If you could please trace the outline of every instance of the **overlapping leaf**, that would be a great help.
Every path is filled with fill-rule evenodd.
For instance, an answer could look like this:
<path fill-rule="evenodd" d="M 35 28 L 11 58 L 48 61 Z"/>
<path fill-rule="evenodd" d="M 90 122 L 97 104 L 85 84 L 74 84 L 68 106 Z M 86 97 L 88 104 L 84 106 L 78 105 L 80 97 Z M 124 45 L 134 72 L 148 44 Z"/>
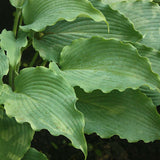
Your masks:
<path fill-rule="evenodd" d="M 2 80 L 3 76 L 7 74 L 9 69 L 9 65 L 7 56 L 5 54 L 1 49 L 0 52 L 0 86 L 2 84 Z"/>
<path fill-rule="evenodd" d="M 63 47 L 70 44 L 73 40 L 80 38 L 89 38 L 93 36 L 101 36 L 107 38 L 117 38 L 123 40 L 131 41 L 133 42 L 138 40 L 142 38 L 142 37 L 139 32 L 135 31 L 131 23 L 122 15 L 118 12 L 113 10 L 107 5 L 102 5 L 104 6 L 99 7 L 100 11 L 104 14 L 109 23 L 109 26 L 110 30 L 108 34 L 106 22 L 96 22 L 88 18 L 76 18 L 78 19 L 72 22 L 63 21 L 59 21 L 56 25 L 49 27 L 42 33 L 40 35 L 42 34 L 44 36 L 40 37 L 34 38 L 33 46 L 40 54 L 44 59 L 51 60 L 57 62 L 59 59 L 59 55 Z"/>
<path fill-rule="evenodd" d="M 106 4 L 112 5 L 116 3 L 127 1 L 130 2 L 135 2 L 137 0 L 113 0 L 115 1 L 111 0 L 100 0 L 104 3 L 108 3 Z M 152 2 L 152 0 L 143 0 L 146 2 Z"/>
<path fill-rule="evenodd" d="M 7 51 L 7 57 L 9 58 L 10 66 L 14 68 L 19 62 L 21 58 L 21 50 L 23 46 L 24 48 L 27 44 L 27 34 L 22 32 L 21 31 L 18 35 L 18 37 L 16 40 L 12 31 L 9 31 L 3 30 L 0 39 L 1 37 L 1 48 L 6 51 Z"/>
<path fill-rule="evenodd" d="M 26 25 L 21 28 L 26 31 L 27 30 L 31 29 L 35 31 L 39 31 L 43 30 L 46 26 L 50 26 L 55 24 L 57 21 L 62 20 L 64 19 L 68 21 L 72 21 L 78 17 L 78 16 L 85 17 L 89 17 L 96 21 L 106 21 L 106 20 L 102 13 L 94 8 L 88 0 L 44 0 L 28 0 L 28 2 L 23 9 L 23 13 L 24 21 Z"/>
<path fill-rule="evenodd" d="M 22 159 L 23 160 L 47 160 L 47 157 L 43 154 L 42 153 L 37 151 L 36 149 L 32 148 L 31 147 Z"/>
<path fill-rule="evenodd" d="M 156 110 L 156 108 L 153 104 L 152 101 L 139 91 L 135 90 L 128 89 L 123 92 L 119 92 L 115 90 L 110 93 L 106 94 L 99 91 L 95 91 L 89 94 L 83 92 L 82 90 L 76 89 L 77 96 L 79 99 L 77 103 L 78 109 L 84 114 L 86 123 L 85 132 L 88 134 L 95 132 L 103 138 L 108 138 L 114 135 L 118 135 L 122 138 L 126 139 L 130 142 L 134 142 L 139 140 L 143 140 L 147 142 L 153 141 L 160 138 L 160 117 Z"/>
<path fill-rule="evenodd" d="M 139 0 L 140 1 L 130 2 L 131 1 L 116 3 L 113 5 L 111 6 L 115 9 L 116 9 L 122 13 L 132 21 L 136 29 L 142 33 L 143 34 L 143 38 L 141 42 L 142 43 L 149 47 L 155 48 L 155 49 L 159 50 L 160 48 L 160 31 L 159 33 L 160 27 L 160 22 L 159 24 L 160 18 L 160 7 L 155 3 L 143 1 Z"/>
<path fill-rule="evenodd" d="M 15 120 L 14 118 L 10 118 L 5 114 L 4 110 L 0 109 L 0 159 L 3 160 L 21 160 L 21 159 L 30 147 L 31 141 L 33 137 L 34 133 L 29 124 L 26 123 L 22 124 L 18 124 Z"/>
<path fill-rule="evenodd" d="M 155 103 L 153 104 L 157 106 L 160 105 L 160 92 L 159 92 L 156 90 L 152 90 L 145 86 L 141 86 L 143 87 L 140 87 L 141 92 L 142 92 L 152 99 L 152 102 Z"/>
<path fill-rule="evenodd" d="M 15 82 L 15 92 L 10 91 L 6 88 L 2 96 L 3 102 L 5 106 L 6 111 L 9 116 L 14 116 L 18 122 L 29 122 L 34 130 L 38 130 L 45 129 L 49 130 L 51 134 L 56 135 L 63 135 L 70 139 L 75 147 L 81 149 L 86 156 L 87 152 L 86 143 L 83 133 L 84 119 L 81 113 L 77 111 L 75 107 L 76 97 L 73 89 L 62 77 L 55 74 L 50 70 L 46 68 L 42 67 L 35 68 L 27 68 L 21 71 L 20 75 L 16 77 Z"/>
<path fill-rule="evenodd" d="M 72 86 L 79 86 L 85 90 L 85 91 L 89 92 L 96 89 L 100 89 L 104 92 L 109 92 L 114 89 L 117 89 L 121 91 L 125 90 L 127 88 L 134 88 L 134 89 L 138 88 L 142 85 L 147 85 L 152 88 L 155 89 L 160 87 L 160 81 L 158 78 L 158 76 L 151 71 L 151 68 L 146 58 L 139 56 L 135 48 L 128 44 L 124 44 L 117 40 L 112 39 L 106 40 L 102 38 L 94 37 L 89 39 L 82 39 L 74 41 L 71 45 L 64 48 L 61 54 L 60 63 L 60 67 L 62 71 L 64 77 L 69 81 Z"/>
<path fill-rule="evenodd" d="M 154 49 L 143 45 L 139 43 L 132 43 L 132 45 L 133 45 L 137 48 L 138 52 L 141 56 L 147 57 L 151 63 L 152 70 L 156 73 L 158 73 L 160 76 L 160 51 L 158 51 Z"/>

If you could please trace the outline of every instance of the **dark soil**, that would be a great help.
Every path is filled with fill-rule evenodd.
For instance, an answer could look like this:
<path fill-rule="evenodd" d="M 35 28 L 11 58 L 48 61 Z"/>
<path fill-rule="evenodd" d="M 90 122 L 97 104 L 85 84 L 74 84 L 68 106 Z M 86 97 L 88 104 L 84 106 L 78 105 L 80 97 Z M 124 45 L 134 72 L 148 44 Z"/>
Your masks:
<path fill-rule="evenodd" d="M 86 137 L 88 145 L 88 156 L 87 160 L 160 160 L 160 141 L 156 141 L 152 143 L 145 143 L 141 141 L 136 143 L 128 143 L 127 140 L 122 140 L 117 136 L 115 136 L 109 139 L 102 139 L 98 136 L 95 134 L 91 134 L 93 135 L 86 135 Z M 73 148 L 69 140 L 62 136 L 57 137 L 50 135 L 48 131 L 44 130 L 41 131 L 36 133 L 32 142 L 32 146 L 39 150 L 40 151 L 46 154 L 49 159 L 50 160 L 82 160 L 84 159 L 83 155 L 80 150 Z"/>

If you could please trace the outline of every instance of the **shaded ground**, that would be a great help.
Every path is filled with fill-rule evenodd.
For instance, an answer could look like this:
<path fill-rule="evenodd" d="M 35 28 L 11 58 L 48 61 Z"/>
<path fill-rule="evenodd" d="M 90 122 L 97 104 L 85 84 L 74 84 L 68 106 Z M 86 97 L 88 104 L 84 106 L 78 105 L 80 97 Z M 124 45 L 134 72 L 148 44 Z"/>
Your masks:
<path fill-rule="evenodd" d="M 115 136 L 109 139 L 102 139 L 95 134 L 91 134 L 93 135 L 86 136 L 89 151 L 87 160 L 159 160 L 160 158 L 160 141 L 156 141 L 152 143 L 145 143 L 141 141 L 136 143 L 128 143 L 127 140 L 122 140 L 117 136 Z M 50 135 L 48 131 L 44 130 L 36 133 L 34 139 L 32 143 L 32 146 L 46 154 L 50 160 L 83 160 L 83 154 L 78 150 L 73 148 L 70 142 L 66 138 L 62 136 L 56 137 Z"/>

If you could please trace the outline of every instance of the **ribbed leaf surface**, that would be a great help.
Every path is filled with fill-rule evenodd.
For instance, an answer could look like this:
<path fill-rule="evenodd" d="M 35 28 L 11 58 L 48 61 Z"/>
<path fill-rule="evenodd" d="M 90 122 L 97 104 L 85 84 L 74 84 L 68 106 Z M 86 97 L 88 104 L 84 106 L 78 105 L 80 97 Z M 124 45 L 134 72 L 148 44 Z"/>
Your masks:
<path fill-rule="evenodd" d="M 117 89 L 121 91 L 125 90 L 127 88 L 134 88 L 134 89 L 138 88 L 142 85 L 147 85 L 153 88 L 160 88 L 160 81 L 157 76 L 157 75 L 153 73 L 147 59 L 144 58 L 138 55 L 137 50 L 129 44 L 124 44 L 120 41 L 111 39 L 107 40 L 102 38 L 94 37 L 90 39 L 82 39 L 74 41 L 71 45 L 64 48 L 61 54 L 60 63 L 60 67 L 63 72 L 63 76 L 69 81 L 72 86 L 79 86 L 85 90 L 85 91 L 89 92 L 96 89 L 100 89 L 104 92 L 109 92 L 114 89 Z"/>
<path fill-rule="evenodd" d="M 160 27 L 160 22 L 159 24 L 160 18 L 160 7 L 155 3 L 143 1 L 139 0 L 139 1 L 132 2 L 128 1 L 128 2 L 115 3 L 112 7 L 116 9 L 122 13 L 127 17 L 133 22 L 136 29 L 142 33 L 143 33 L 143 38 L 142 43 L 148 46 L 149 47 L 156 48 L 154 49 L 160 50 L 160 44 L 159 46 L 160 38 L 160 31 L 159 33 Z"/>
<path fill-rule="evenodd" d="M 4 52 L 1 50 L 0 51 L 0 86 L 2 84 L 2 80 L 3 76 L 7 74 L 9 69 L 9 64 L 8 59 Z"/>
<path fill-rule="evenodd" d="M 95 91 L 89 94 L 85 93 L 81 90 L 77 90 L 76 92 L 79 99 L 77 103 L 78 109 L 84 114 L 86 123 L 85 132 L 88 134 L 95 132 L 103 138 L 108 138 L 114 135 L 118 135 L 122 138 L 126 139 L 130 142 L 134 142 L 139 140 L 143 140 L 147 142 L 153 141 L 160 138 L 160 117 L 156 110 L 156 108 L 153 104 L 152 101 L 139 91 L 135 90 L 128 89 L 123 92 L 119 92 L 115 90 L 108 94 L 105 94 L 99 91 Z"/>
<path fill-rule="evenodd" d="M 156 90 L 152 90 L 145 86 L 141 86 L 143 87 L 140 87 L 141 92 L 142 92 L 152 99 L 152 102 L 155 103 L 153 104 L 157 106 L 160 105 L 160 92 L 159 92 Z"/>
<path fill-rule="evenodd" d="M 116 3 L 126 1 L 131 2 L 135 2 L 137 0 L 113 0 L 115 1 L 111 0 L 101 0 L 101 1 L 110 5 L 112 5 Z M 142 1 L 148 2 L 152 2 L 152 0 L 144 0 Z M 97 0 L 92 0 L 95 1 Z"/>
<path fill-rule="evenodd" d="M 2 96 L 4 100 L 5 108 L 8 115 L 15 117 L 18 122 L 29 122 L 34 130 L 38 130 L 45 129 L 49 130 L 51 134 L 56 135 L 63 135 L 70 139 L 75 147 L 80 149 L 84 152 L 85 156 L 87 152 L 86 143 L 83 133 L 84 119 L 81 113 L 77 111 L 75 107 L 76 97 L 73 89 L 62 77 L 55 74 L 50 70 L 46 68 L 42 67 L 36 68 L 27 68 L 21 71 L 20 75 L 16 77 L 15 82 L 15 92 L 8 91 L 4 92 Z"/>
<path fill-rule="evenodd" d="M 23 160 L 47 160 L 47 157 L 43 154 L 42 153 L 37 151 L 36 149 L 32 148 L 31 147 L 22 159 Z"/>
<path fill-rule="evenodd" d="M 23 46 L 24 48 L 27 44 L 27 34 L 22 32 L 20 32 L 17 39 L 16 40 L 12 31 L 3 30 L 0 39 L 1 37 L 1 48 L 5 50 L 6 52 L 7 50 L 7 56 L 9 59 L 10 65 L 13 67 L 15 67 L 19 62 L 21 58 L 21 50 Z"/>
<path fill-rule="evenodd" d="M 158 73 L 160 76 L 160 51 L 158 51 L 152 48 L 147 47 L 139 43 L 132 43 L 137 49 L 139 54 L 142 56 L 147 57 L 151 63 L 152 70 L 156 73 Z"/>
<path fill-rule="evenodd" d="M 41 57 L 45 59 L 50 60 L 57 62 L 59 59 L 59 55 L 63 47 L 70 44 L 73 40 L 80 38 L 89 38 L 93 36 L 101 36 L 107 38 L 117 38 L 123 40 L 131 41 L 134 42 L 142 38 L 142 37 L 139 32 L 135 31 L 131 23 L 122 15 L 118 12 L 113 10 L 107 5 L 102 5 L 104 6 L 99 7 L 100 11 L 104 14 L 109 23 L 109 26 L 110 30 L 108 34 L 106 22 L 96 22 L 88 18 L 76 18 L 78 19 L 72 22 L 63 21 L 59 21 L 56 25 L 49 27 L 43 32 L 43 36 L 39 38 L 34 37 L 34 43 L 33 41 L 34 48 L 38 51 L 39 51 Z"/>
<path fill-rule="evenodd" d="M 0 159 L 3 160 L 21 160 L 21 159 L 30 147 L 31 141 L 33 137 L 34 133 L 29 124 L 26 123 L 22 124 L 18 124 L 15 120 L 14 118 L 10 118 L 5 114 L 4 110 L 0 109 Z"/>
<path fill-rule="evenodd" d="M 88 0 L 44 0 L 28 0 L 27 6 L 26 4 L 23 10 L 24 23 L 27 25 L 22 27 L 23 30 L 27 30 L 32 29 L 32 30 L 37 31 L 43 30 L 46 26 L 50 26 L 55 24 L 57 21 L 65 19 L 65 20 L 70 21 L 72 21 L 77 18 L 76 17 L 80 16 L 83 17 L 89 17 L 95 20 L 96 21 L 106 21 L 105 18 L 102 13 L 94 8 Z"/>

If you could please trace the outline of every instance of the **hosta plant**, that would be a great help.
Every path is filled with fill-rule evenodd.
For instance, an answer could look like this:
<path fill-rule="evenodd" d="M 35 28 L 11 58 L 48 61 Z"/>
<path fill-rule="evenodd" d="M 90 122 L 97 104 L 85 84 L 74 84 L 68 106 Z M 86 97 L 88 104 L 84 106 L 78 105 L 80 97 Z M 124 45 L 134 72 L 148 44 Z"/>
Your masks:
<path fill-rule="evenodd" d="M 160 116 L 156 110 L 156 106 L 160 105 L 160 8 L 157 1 L 153 2 L 149 0 L 63 0 L 10 0 L 10 2 L 16 9 L 13 31 L 3 30 L 0 35 L 0 145 L 0 159 L 5 160 L 46 160 L 47 157 L 30 146 L 35 132 L 44 129 L 48 130 L 53 136 L 63 135 L 69 139 L 74 147 L 81 150 L 84 154 L 84 159 L 87 159 L 87 143 L 85 139 L 85 134 L 97 133 L 102 138 L 108 138 L 114 135 L 119 135 L 121 138 L 126 139 L 130 142 L 135 142 L 141 140 L 148 142 L 160 139 Z M 28 54 L 28 59 L 33 58 L 25 63 L 22 58 L 25 52 L 30 52 L 29 48 L 35 48 L 33 54 Z"/>

